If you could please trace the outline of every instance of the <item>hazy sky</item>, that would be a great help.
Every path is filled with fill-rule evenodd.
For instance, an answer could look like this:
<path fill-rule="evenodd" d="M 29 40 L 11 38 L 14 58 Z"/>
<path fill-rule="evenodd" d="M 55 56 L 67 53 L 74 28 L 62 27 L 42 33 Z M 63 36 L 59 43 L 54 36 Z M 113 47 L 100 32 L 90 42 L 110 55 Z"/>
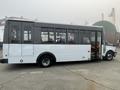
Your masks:
<path fill-rule="evenodd" d="M 19 17 L 22 16 L 28 18 L 34 19 L 38 19 L 39 21 L 46 22 L 63 23 L 83 24 L 87 21 L 90 23 L 92 23 L 96 21 L 101 20 L 101 13 L 103 12 L 105 14 L 105 18 L 107 18 L 110 13 L 112 8 L 114 8 L 116 9 L 117 21 L 118 22 L 120 21 L 120 17 L 119 19 L 120 13 L 120 0 L 0 0 L 0 18 L 2 18 L 6 16 L 15 16 Z"/>

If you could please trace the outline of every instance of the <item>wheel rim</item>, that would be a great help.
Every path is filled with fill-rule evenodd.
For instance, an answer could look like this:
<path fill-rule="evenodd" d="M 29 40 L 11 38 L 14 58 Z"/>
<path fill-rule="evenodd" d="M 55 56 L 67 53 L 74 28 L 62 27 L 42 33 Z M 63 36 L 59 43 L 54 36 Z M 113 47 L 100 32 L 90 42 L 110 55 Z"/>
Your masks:
<path fill-rule="evenodd" d="M 49 66 L 50 64 L 50 59 L 48 58 L 44 58 L 42 61 L 42 65 L 45 66 Z"/>
<path fill-rule="evenodd" d="M 108 54 L 107 56 L 108 60 L 112 60 L 113 56 L 112 54 Z"/>

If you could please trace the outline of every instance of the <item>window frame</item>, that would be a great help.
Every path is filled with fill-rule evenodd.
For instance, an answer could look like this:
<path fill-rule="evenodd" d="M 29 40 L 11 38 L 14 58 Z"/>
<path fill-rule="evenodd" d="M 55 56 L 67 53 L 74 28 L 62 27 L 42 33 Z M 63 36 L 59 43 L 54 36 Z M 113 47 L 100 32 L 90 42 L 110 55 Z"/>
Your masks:
<path fill-rule="evenodd" d="M 88 32 L 91 33 L 93 31 L 91 30 L 81 30 L 80 29 L 79 34 L 81 38 L 81 43 L 80 44 L 86 45 L 90 45 L 91 43 L 91 37 L 89 33 L 88 35 L 90 36 L 88 36 L 90 43 L 85 43 L 83 42 L 83 38 L 85 34 L 83 34 L 87 32 L 88 34 Z"/>
<path fill-rule="evenodd" d="M 22 27 L 22 35 L 21 36 L 23 37 L 21 39 L 22 40 L 22 44 L 34 44 L 34 23 L 30 23 L 30 22 L 22 22 L 21 28 Z M 24 31 L 31 31 L 31 40 L 26 41 L 24 40 Z M 26 30 L 27 27 L 29 27 L 30 29 Z M 29 36 L 29 35 L 28 35 Z M 29 38 L 29 37 L 28 38 Z"/>
<path fill-rule="evenodd" d="M 75 44 L 76 46 L 76 44 L 80 44 L 79 41 L 79 30 L 75 29 L 68 29 L 67 32 L 67 44 L 72 45 L 70 44 L 74 45 Z M 74 37 L 74 39 L 75 43 L 71 44 L 73 43 L 69 43 L 68 40 L 68 33 L 74 33 L 75 34 L 76 32 L 77 36 L 76 35 L 77 38 Z"/>
<path fill-rule="evenodd" d="M 61 44 L 62 45 L 67 44 L 67 29 L 65 28 L 55 28 L 55 44 Z M 65 33 L 66 35 L 65 40 L 66 38 L 65 43 L 58 43 L 56 42 L 57 38 L 56 37 L 56 33 Z"/>
<path fill-rule="evenodd" d="M 43 44 L 55 44 L 55 29 L 52 27 L 41 27 L 40 34 L 40 43 Z M 48 32 L 48 41 L 46 42 L 42 42 L 42 36 L 41 38 L 42 32 Z M 50 41 L 50 32 L 53 32 L 54 36 L 54 38 L 53 43 L 50 43 L 49 39 Z"/>

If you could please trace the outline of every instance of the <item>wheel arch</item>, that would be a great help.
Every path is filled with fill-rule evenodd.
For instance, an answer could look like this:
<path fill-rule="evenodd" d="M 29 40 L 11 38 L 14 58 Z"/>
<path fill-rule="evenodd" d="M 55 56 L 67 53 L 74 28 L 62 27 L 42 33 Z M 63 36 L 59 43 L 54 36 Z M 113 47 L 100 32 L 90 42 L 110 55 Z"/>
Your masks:
<path fill-rule="evenodd" d="M 112 52 L 114 55 L 114 51 L 112 50 L 108 50 L 105 55 L 106 57 L 107 53 Z"/>
<path fill-rule="evenodd" d="M 56 58 L 54 54 L 50 52 L 45 51 L 47 52 L 42 52 L 42 53 L 38 55 L 36 62 L 37 63 L 40 58 L 45 55 L 49 55 L 49 56 L 53 57 L 53 61 L 56 62 Z"/>

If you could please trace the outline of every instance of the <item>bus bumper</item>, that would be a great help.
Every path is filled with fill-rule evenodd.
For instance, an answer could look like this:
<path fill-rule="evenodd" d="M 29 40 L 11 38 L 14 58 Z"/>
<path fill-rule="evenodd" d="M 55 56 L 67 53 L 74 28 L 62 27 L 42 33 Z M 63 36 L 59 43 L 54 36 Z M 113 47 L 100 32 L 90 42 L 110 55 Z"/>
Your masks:
<path fill-rule="evenodd" d="M 8 59 L 0 59 L 0 63 L 8 63 Z"/>

